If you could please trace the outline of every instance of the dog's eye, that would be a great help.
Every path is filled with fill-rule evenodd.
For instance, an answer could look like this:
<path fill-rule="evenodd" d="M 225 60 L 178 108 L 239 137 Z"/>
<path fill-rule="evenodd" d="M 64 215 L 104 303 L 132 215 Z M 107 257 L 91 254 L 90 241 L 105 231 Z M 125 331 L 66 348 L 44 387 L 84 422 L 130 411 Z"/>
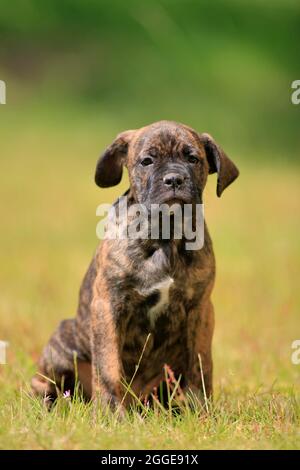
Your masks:
<path fill-rule="evenodd" d="M 152 164 L 153 163 L 153 159 L 150 157 L 145 157 L 145 158 L 141 160 L 141 165 L 144 166 L 148 166 Z"/>
<path fill-rule="evenodd" d="M 197 157 L 190 155 L 188 157 L 188 162 L 194 164 L 198 163 L 199 161 Z"/>
<path fill-rule="evenodd" d="M 182 150 L 183 154 L 187 159 L 189 163 L 195 164 L 199 162 L 199 159 L 195 156 L 193 154 L 193 149 L 190 147 L 186 145 L 185 145 Z"/>

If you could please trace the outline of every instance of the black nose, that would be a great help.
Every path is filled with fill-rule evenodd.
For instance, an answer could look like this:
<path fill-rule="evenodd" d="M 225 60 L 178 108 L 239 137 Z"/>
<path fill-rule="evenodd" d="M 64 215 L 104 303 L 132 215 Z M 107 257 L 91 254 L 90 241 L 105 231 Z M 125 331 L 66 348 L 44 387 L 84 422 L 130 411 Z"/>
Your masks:
<path fill-rule="evenodd" d="M 180 174 L 174 173 L 170 173 L 166 175 L 165 175 L 163 179 L 164 184 L 168 187 L 173 189 L 178 188 L 183 184 L 184 180 L 184 179 Z"/>

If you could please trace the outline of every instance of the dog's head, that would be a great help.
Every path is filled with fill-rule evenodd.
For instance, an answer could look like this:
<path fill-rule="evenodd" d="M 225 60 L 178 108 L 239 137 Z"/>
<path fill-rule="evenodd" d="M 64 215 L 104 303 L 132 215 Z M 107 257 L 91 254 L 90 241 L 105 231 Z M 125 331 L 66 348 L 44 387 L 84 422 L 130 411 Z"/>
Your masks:
<path fill-rule="evenodd" d="M 200 134 L 185 125 L 168 121 L 161 121 L 137 130 L 130 130 L 119 134 L 112 144 L 107 148 L 97 163 L 95 178 L 96 184 L 101 187 L 109 187 L 117 184 L 121 181 L 123 165 L 127 166 L 130 182 L 132 195 L 137 202 L 145 205 L 167 203 L 185 203 L 202 202 L 202 195 L 206 182 L 208 174 L 218 172 L 217 195 L 221 195 L 224 189 L 236 179 L 239 173 L 238 169 L 209 134 Z"/>

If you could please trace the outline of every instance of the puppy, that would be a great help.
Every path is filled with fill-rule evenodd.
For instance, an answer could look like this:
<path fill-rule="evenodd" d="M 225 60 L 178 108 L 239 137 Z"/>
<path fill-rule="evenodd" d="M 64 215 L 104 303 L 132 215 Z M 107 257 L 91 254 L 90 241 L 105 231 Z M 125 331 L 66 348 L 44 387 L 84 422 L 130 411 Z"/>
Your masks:
<path fill-rule="evenodd" d="M 62 321 L 43 351 L 39 365 L 39 372 L 32 378 L 32 386 L 35 393 L 55 399 L 59 389 L 73 390 L 76 376 L 80 380 L 85 396 L 99 399 L 113 408 L 126 406 L 130 401 L 125 392 L 124 382 L 130 383 L 135 395 L 142 396 L 147 394 L 164 379 L 163 364 L 168 364 L 177 376 L 181 376 L 181 386 L 184 391 L 202 394 L 204 388 L 208 398 L 212 393 L 212 364 L 211 346 L 214 327 L 214 310 L 210 299 L 215 277 L 215 262 L 212 244 L 207 228 L 204 223 L 204 242 L 201 249 L 187 250 L 185 237 L 164 239 L 160 235 L 156 239 L 142 238 L 116 238 L 106 236 L 99 246 L 84 278 L 80 291 L 78 311 L 75 318 Z M 193 207 L 203 202 L 203 191 L 209 174 L 217 172 L 217 195 L 221 196 L 223 190 L 235 180 L 240 172 L 210 135 L 199 133 L 185 125 L 167 121 L 161 121 L 142 128 L 121 133 L 105 151 L 97 163 L 95 178 L 96 184 L 102 188 L 115 186 L 121 181 L 123 166 L 127 167 L 130 185 L 126 195 L 129 207 L 137 203 L 143 205 L 149 213 L 152 204 L 189 204 Z"/>

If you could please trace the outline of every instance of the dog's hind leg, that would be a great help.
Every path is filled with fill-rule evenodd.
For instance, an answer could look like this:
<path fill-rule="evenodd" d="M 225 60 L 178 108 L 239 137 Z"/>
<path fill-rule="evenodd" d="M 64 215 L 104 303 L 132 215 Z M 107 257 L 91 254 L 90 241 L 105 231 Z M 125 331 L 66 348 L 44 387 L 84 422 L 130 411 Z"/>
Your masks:
<path fill-rule="evenodd" d="M 37 395 L 45 397 L 53 401 L 57 396 L 59 392 L 70 391 L 71 395 L 74 391 L 75 383 L 79 372 L 83 369 L 86 377 L 88 375 L 84 364 L 88 364 L 83 353 L 78 345 L 75 319 L 69 319 L 61 322 L 59 326 L 50 339 L 43 352 L 39 362 L 39 369 L 33 378 L 31 383 L 33 391 Z M 86 387 L 88 389 L 88 379 L 85 379 Z M 86 391 L 85 395 L 89 396 L 89 390 Z"/>

